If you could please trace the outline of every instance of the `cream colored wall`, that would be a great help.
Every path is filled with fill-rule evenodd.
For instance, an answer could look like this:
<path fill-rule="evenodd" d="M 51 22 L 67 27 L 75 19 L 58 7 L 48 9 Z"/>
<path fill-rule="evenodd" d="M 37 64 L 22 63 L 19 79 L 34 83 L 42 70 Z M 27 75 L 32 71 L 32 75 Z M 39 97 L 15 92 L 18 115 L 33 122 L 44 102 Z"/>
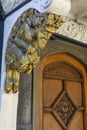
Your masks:
<path fill-rule="evenodd" d="M 18 98 L 18 94 L 13 94 L 15 95 L 11 94 L 5 94 L 3 91 L 2 96 L 1 108 L 0 113 L 0 130 L 16 130 L 16 125 L 17 111 Z"/>

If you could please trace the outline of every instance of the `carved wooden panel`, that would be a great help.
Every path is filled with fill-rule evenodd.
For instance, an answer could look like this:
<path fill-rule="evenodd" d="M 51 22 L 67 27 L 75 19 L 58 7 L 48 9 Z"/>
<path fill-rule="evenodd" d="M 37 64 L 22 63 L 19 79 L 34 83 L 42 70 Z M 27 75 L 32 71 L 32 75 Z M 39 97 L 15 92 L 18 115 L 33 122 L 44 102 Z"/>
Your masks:
<path fill-rule="evenodd" d="M 44 75 L 43 73 L 44 78 L 50 78 L 54 79 L 59 77 L 62 78 L 63 76 L 63 79 L 69 78 L 67 79 L 71 78 L 75 80 L 80 80 L 81 79 L 81 75 L 80 74 L 76 69 L 64 62 L 60 62 L 59 64 L 59 62 L 55 62 L 55 63 L 48 64 L 45 68 L 44 71 Z"/>
<path fill-rule="evenodd" d="M 84 112 L 83 95 L 83 81 L 82 77 L 80 73 L 76 68 L 69 64 L 64 62 L 56 62 L 46 65 L 43 71 L 43 103 L 42 110 L 43 114 L 42 125 L 42 130 L 84 130 L 84 119 L 83 121 L 84 116 Z"/>

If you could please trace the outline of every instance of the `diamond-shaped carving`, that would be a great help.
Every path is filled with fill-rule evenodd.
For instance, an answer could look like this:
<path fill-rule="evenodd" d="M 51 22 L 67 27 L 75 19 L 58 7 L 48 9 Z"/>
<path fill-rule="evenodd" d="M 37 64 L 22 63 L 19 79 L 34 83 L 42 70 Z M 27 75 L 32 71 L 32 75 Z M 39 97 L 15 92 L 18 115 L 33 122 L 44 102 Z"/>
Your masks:
<path fill-rule="evenodd" d="M 67 125 L 69 121 L 72 117 L 76 109 L 75 106 L 70 99 L 67 93 L 65 92 L 63 92 L 59 98 L 58 98 L 53 106 L 53 109 L 61 119 L 65 125 Z"/>

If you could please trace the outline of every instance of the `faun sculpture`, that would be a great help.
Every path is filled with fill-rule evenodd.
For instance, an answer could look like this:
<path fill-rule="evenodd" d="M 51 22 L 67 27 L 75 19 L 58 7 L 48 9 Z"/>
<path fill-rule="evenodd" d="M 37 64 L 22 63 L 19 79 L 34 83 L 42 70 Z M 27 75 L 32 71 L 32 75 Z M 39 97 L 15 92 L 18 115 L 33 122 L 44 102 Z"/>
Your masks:
<path fill-rule="evenodd" d="M 26 12 L 23 13 L 22 16 L 18 19 L 13 28 L 9 38 L 6 54 L 6 83 L 5 90 L 8 94 L 11 90 L 14 94 L 15 93 L 18 91 L 19 87 L 19 76 L 21 72 L 28 74 L 30 74 L 30 73 L 32 70 L 37 64 L 39 62 L 41 50 L 44 49 L 48 41 L 52 35 L 54 33 L 55 33 L 58 28 L 62 25 L 63 21 L 61 16 L 58 16 L 53 14 L 45 13 L 41 14 L 37 11 L 35 9 L 31 9 Z"/>

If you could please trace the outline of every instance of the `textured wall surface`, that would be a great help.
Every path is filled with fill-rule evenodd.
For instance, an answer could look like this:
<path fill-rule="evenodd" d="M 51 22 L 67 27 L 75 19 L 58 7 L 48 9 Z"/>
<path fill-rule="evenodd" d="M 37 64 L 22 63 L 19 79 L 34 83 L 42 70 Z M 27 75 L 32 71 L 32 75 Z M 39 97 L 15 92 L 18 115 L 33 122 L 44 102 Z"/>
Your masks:
<path fill-rule="evenodd" d="M 4 92 L 2 92 L 2 100 L 0 108 L 0 130 L 16 130 L 16 123 L 17 111 L 18 97 L 18 93 L 13 95 L 12 93 L 8 94 L 7 94 Z"/>
<path fill-rule="evenodd" d="M 1 0 L 3 7 L 3 8 L 7 14 L 9 12 L 20 4 L 26 0 Z"/>
<path fill-rule="evenodd" d="M 77 40 L 81 42 L 87 43 L 87 26 L 85 25 L 79 24 L 75 22 L 72 20 L 65 18 L 64 20 L 64 24 L 58 29 L 57 33 L 71 38 Z"/>

